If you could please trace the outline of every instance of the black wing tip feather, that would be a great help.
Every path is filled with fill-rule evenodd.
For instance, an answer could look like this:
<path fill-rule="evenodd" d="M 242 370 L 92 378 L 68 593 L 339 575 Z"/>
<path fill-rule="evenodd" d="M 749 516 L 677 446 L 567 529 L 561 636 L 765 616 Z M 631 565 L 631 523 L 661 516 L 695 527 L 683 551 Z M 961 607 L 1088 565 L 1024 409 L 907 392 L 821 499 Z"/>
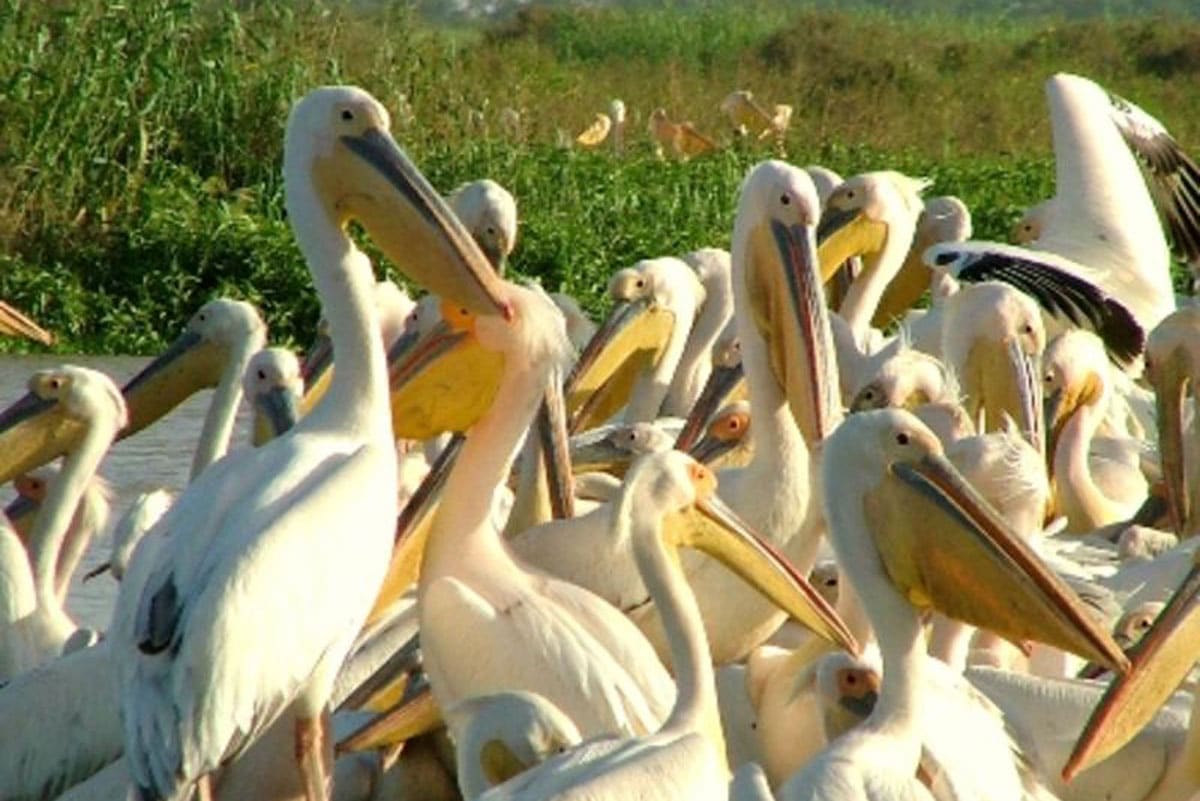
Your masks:
<path fill-rule="evenodd" d="M 996 252 L 988 252 L 978 255 L 960 270 L 957 277 L 968 283 L 996 280 L 1007 283 L 1029 295 L 1050 314 L 1066 318 L 1078 326 L 1091 328 L 1104 343 L 1109 354 L 1120 363 L 1129 365 L 1143 352 L 1146 333 L 1128 307 L 1096 285 L 1078 276 L 1036 261 Z"/>
<path fill-rule="evenodd" d="M 138 650 L 145 654 L 152 655 L 161 653 L 169 648 L 174 649 L 178 644 L 177 630 L 182 611 L 173 577 L 169 577 L 154 594 L 150 600 L 141 636 L 137 644 Z"/>

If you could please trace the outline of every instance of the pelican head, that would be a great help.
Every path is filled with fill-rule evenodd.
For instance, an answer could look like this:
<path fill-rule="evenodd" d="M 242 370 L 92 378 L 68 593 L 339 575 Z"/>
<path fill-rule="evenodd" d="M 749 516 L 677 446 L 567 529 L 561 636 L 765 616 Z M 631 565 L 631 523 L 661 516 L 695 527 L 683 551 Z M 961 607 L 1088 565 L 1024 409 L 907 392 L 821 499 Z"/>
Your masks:
<path fill-rule="evenodd" d="M 1109 633 L 1092 618 L 1074 592 L 1052 572 L 950 463 L 937 436 L 909 411 L 887 408 L 850 415 L 827 440 L 824 451 L 825 509 L 832 541 L 840 563 L 872 604 L 892 595 L 884 586 L 899 594 L 888 603 L 906 602 L 919 609 L 933 609 L 980 628 L 989 628 L 1012 641 L 1037 640 L 1107 665 L 1125 668 L 1129 663 Z"/>
<path fill-rule="evenodd" d="M 705 434 L 688 452 L 701 463 L 710 464 L 716 462 L 744 441 L 749 432 L 751 420 L 750 407 L 748 401 L 735 401 L 715 415 L 709 423 Z"/>
<path fill-rule="evenodd" d="M 943 352 L 946 362 L 958 377 L 969 414 L 983 423 L 982 430 L 999 430 L 1004 424 L 1005 414 L 1015 420 L 1023 434 L 1041 451 L 1042 445 L 1040 364 L 1046 341 L 1040 308 L 1031 298 L 1010 286 L 995 281 L 965 287 L 947 300 L 943 339 Z"/>
<path fill-rule="evenodd" d="M 735 393 L 736 388 L 745 384 L 740 341 L 737 336 L 736 319 L 731 319 L 712 347 L 712 361 L 713 369 L 687 417 L 675 443 L 675 448 L 691 452 L 705 431 L 717 409 L 721 409 Z"/>
<path fill-rule="evenodd" d="M 837 368 L 833 358 L 833 344 L 818 267 L 816 247 L 816 228 L 820 208 L 813 182 L 803 170 L 779 161 L 767 161 L 753 167 L 742 184 L 733 237 L 733 252 L 736 317 L 751 323 L 765 345 L 770 369 L 808 443 L 820 441 L 832 428 L 840 408 Z"/>
<path fill-rule="evenodd" d="M 289 215 L 301 238 L 310 235 L 306 220 L 317 214 L 343 223 L 354 218 L 366 229 L 372 240 L 407 276 L 429 290 L 478 314 L 508 314 L 500 281 L 466 229 L 401 150 L 389 133 L 390 117 L 382 105 L 363 90 L 352 87 L 323 87 L 310 92 L 292 108 L 284 143 L 285 176 L 311 176 L 299 180 L 312 180 L 319 208 L 302 207 L 289 201 Z M 313 243 L 313 250 L 328 249 L 328 243 Z"/>
<path fill-rule="evenodd" d="M 831 740 L 845 733 L 870 716 L 878 699 L 882 684 L 877 652 L 872 649 L 868 652 L 873 659 L 867 660 L 866 655 L 856 656 L 844 653 L 833 653 L 821 657 L 816 668 L 815 685 L 821 708 L 826 739 Z"/>
<path fill-rule="evenodd" d="M 656 367 L 669 351 L 678 358 L 697 311 L 705 297 L 705 291 L 695 272 L 682 260 L 671 257 L 644 260 L 615 274 L 609 282 L 609 295 L 615 302 L 608 316 L 581 353 L 567 382 L 567 405 L 573 416 L 572 430 L 580 430 L 609 417 L 628 402 L 637 380 Z"/>
<path fill-rule="evenodd" d="M 622 476 L 632 461 L 645 454 L 670 449 L 673 445 L 672 437 L 652 423 L 638 422 L 596 428 L 574 436 L 570 440 L 570 456 L 573 470 L 577 474 L 602 471 Z"/>
<path fill-rule="evenodd" d="M 616 512 L 618 516 L 629 517 L 647 514 L 647 510 L 657 510 L 654 514 L 667 514 L 660 532 L 668 544 L 700 550 L 719 561 L 770 600 L 823 639 L 842 649 L 857 654 L 859 646 L 839 616 L 782 555 L 749 528 L 716 494 L 717 480 L 713 472 L 680 450 L 668 450 L 643 456 L 631 467 Z M 644 576 L 653 573 L 644 563 L 655 558 L 650 553 L 662 546 L 642 539 L 635 534 L 633 544 L 635 558 Z M 697 525 L 695 517 L 685 519 L 683 515 L 693 508 L 704 522 Z"/>
<path fill-rule="evenodd" d="M 453 191 L 447 199 L 451 208 L 464 225 L 498 274 L 503 275 L 508 257 L 516 246 L 518 220 L 516 201 L 510 192 L 498 183 L 489 179 L 483 179 L 464 184 Z"/>
<path fill-rule="evenodd" d="M 818 231 L 819 251 L 823 277 L 827 281 L 840 265 L 853 256 L 866 256 L 881 252 L 888 240 L 890 228 L 906 229 L 909 241 L 923 207 L 920 195 L 929 182 L 890 171 L 882 171 L 857 175 L 846 180 L 830 194 L 825 204 Z"/>
<path fill-rule="evenodd" d="M 1167 317 L 1152 330 L 1147 342 L 1145 361 L 1146 376 L 1156 391 L 1158 439 L 1170 516 L 1176 533 L 1193 532 L 1195 527 L 1192 518 L 1192 490 L 1197 478 L 1188 479 L 1183 447 L 1185 398 L 1188 394 L 1197 395 L 1197 381 L 1200 371 L 1200 308 L 1182 307 Z"/>
<path fill-rule="evenodd" d="M 938 401 L 946 396 L 949 382 L 944 366 L 934 357 L 917 350 L 907 349 L 899 352 L 881 364 L 874 377 L 858 390 L 850 406 L 852 412 L 891 407 L 912 409 L 922 404 Z"/>
<path fill-rule="evenodd" d="M 253 440 L 255 445 L 260 445 L 292 428 L 299 418 L 300 406 L 304 383 L 301 374 L 299 361 L 293 352 L 284 348 L 274 347 L 261 350 L 250 359 L 243 380 L 244 393 L 255 412 Z"/>
<path fill-rule="evenodd" d="M 1025 210 L 1021 217 L 1013 226 L 1010 232 L 1010 239 L 1015 245 L 1028 246 L 1040 239 L 1050 223 L 1050 219 L 1054 209 L 1054 199 L 1048 199 Z"/>
<path fill-rule="evenodd" d="M 1093 333 L 1082 330 L 1070 330 L 1056 337 L 1047 348 L 1043 362 L 1043 377 L 1046 399 L 1046 422 L 1048 430 L 1047 454 L 1052 458 L 1063 427 L 1071 417 L 1083 407 L 1103 408 L 1107 405 L 1110 386 L 1108 359 L 1103 342 Z"/>
<path fill-rule="evenodd" d="M 197 391 L 216 386 L 238 352 L 247 349 L 252 352 L 262 348 L 266 337 L 266 328 L 256 308 L 247 302 L 219 297 L 206 303 L 189 320 L 182 334 L 163 352 L 126 383 L 123 389 L 129 412 L 129 424 L 121 433 L 121 439 L 136 433 L 165 415 Z"/>
<path fill-rule="evenodd" d="M 62 366 L 36 371 L 29 380 L 27 393 L 0 413 L 0 449 L 6 455 L 0 471 L 0 483 L 6 483 L 75 448 L 89 427 L 112 426 L 113 435 L 126 424 L 128 418 L 125 400 L 107 376 L 97 371 L 75 366 Z"/>

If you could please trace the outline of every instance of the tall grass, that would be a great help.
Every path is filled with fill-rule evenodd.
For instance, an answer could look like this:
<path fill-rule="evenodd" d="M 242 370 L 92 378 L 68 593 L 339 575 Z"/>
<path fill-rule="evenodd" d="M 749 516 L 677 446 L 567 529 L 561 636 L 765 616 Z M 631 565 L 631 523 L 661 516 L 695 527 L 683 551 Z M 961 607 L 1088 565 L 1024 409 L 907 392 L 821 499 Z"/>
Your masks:
<path fill-rule="evenodd" d="M 892 17 L 876 12 L 841 13 L 768 4 L 702 4 L 698 8 L 533 10 L 483 28 L 432 28 L 408 6 L 291 5 L 220 0 L 80 0 L 71 4 L 0 0 L 0 292 L 60 333 L 63 350 L 147 351 L 159 346 L 204 299 L 223 292 L 259 302 L 277 339 L 306 340 L 318 309 L 283 215 L 279 169 L 283 125 L 290 103 L 312 85 L 357 82 L 392 109 L 395 134 L 438 187 L 487 175 L 510 187 L 520 203 L 522 226 L 514 269 L 578 294 L 596 311 L 608 273 L 641 257 L 727 242 L 738 181 L 750 165 L 776 151 L 739 144 L 686 164 L 659 162 L 644 138 L 646 116 L 658 104 L 727 141 L 717 104 L 735 86 L 797 109 L 783 152 L 796 163 L 821 162 L 845 174 L 886 166 L 934 178 L 933 191 L 958 193 L 973 207 L 979 235 L 1001 237 L 1020 208 L 1052 193 L 1052 166 L 1041 84 L 1054 70 L 1069 69 L 1090 75 L 1163 117 L 1184 142 L 1200 142 L 1200 25 L 1186 20 L 956 22 L 945 17 Z M 562 132 L 574 133 L 617 95 L 631 108 L 631 149 L 624 158 L 559 148 Z M 520 133 L 504 132 L 499 121 L 505 107 L 521 112 Z"/>

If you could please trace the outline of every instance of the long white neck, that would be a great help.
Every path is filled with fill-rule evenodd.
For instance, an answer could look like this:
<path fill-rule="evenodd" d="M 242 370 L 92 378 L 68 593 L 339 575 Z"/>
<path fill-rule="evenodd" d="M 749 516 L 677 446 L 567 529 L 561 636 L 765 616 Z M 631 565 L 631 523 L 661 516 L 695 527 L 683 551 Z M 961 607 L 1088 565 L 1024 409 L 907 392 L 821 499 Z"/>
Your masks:
<path fill-rule="evenodd" d="M 79 446 L 65 456 L 61 471 L 48 487 L 47 494 L 30 533 L 31 556 L 36 596 L 39 607 L 52 608 L 59 606 L 59 598 L 56 589 L 56 577 L 59 555 L 81 499 L 101 460 L 114 439 L 116 427 L 104 421 L 95 420 L 89 424 Z"/>
<path fill-rule="evenodd" d="M 296 427 L 303 430 L 330 430 L 376 443 L 391 443 L 391 429 L 385 357 L 380 339 L 374 299 L 374 277 L 368 260 L 354 245 L 328 210 L 322 204 L 305 167 L 288 163 L 285 167 L 287 174 L 286 206 L 297 240 L 309 266 L 329 329 L 337 365 L 328 390 L 316 406 Z"/>
<path fill-rule="evenodd" d="M 243 378 L 247 364 L 253 353 L 249 341 L 242 341 L 234 348 L 215 389 L 206 415 L 191 467 L 190 480 L 193 480 L 211 464 L 225 455 L 229 446 L 238 408 L 243 392 Z"/>
<path fill-rule="evenodd" d="M 669 645 L 672 670 L 676 681 L 677 693 L 671 712 L 660 728 L 660 733 L 678 735 L 701 733 L 713 742 L 716 753 L 724 756 L 725 749 L 720 721 L 709 645 L 698 604 L 680 565 L 678 552 L 667 547 L 663 540 L 662 515 L 635 492 L 623 497 L 615 519 L 622 537 L 630 537 L 640 575 L 657 609 Z"/>
<path fill-rule="evenodd" d="M 1103 411 L 1107 404 L 1107 391 L 1091 402 L 1081 405 L 1062 427 L 1055 449 L 1053 464 L 1055 481 L 1068 517 L 1071 531 L 1083 532 L 1111 522 L 1118 514 L 1112 501 L 1106 497 L 1092 476 L 1089 457 L 1092 440 L 1103 419 Z"/>
<path fill-rule="evenodd" d="M 865 725 L 895 739 L 896 746 L 904 758 L 911 756 L 914 772 L 920 756 L 921 744 L 918 725 L 919 697 L 925 670 L 925 641 L 917 612 L 892 584 L 880 560 L 863 511 L 863 492 L 847 486 L 847 491 L 825 504 L 830 526 L 830 538 L 846 579 L 852 583 L 872 625 L 882 655 L 883 677 L 879 700 Z"/>
<path fill-rule="evenodd" d="M 6 523 L 0 522 L 0 633 L 6 624 L 12 623 L 32 613 L 36 607 L 36 596 L 28 552 L 15 532 Z M 0 675 L 6 675 L 4 665 L 3 655 L 0 655 Z"/>
<path fill-rule="evenodd" d="M 548 370 L 514 364 L 509 357 L 501 384 L 491 407 L 467 433 L 466 440 L 446 482 L 444 497 L 454 499 L 453 503 L 439 504 L 421 570 L 422 585 L 436 577 L 472 564 L 494 570 L 512 561 L 491 522 L 495 492 L 508 479 L 517 449 L 530 426 L 542 397 Z"/>
<path fill-rule="evenodd" d="M 662 409 L 663 415 L 686 417 L 702 390 L 712 370 L 711 353 L 717 339 L 724 328 L 732 312 L 732 302 L 717 291 L 709 291 L 689 335 L 673 377 Z"/>
<path fill-rule="evenodd" d="M 864 258 L 864 271 L 851 286 L 839 310 L 839 314 L 846 320 L 858 341 L 863 341 L 884 292 L 903 265 L 915 232 L 916 218 L 908 214 L 893 214 L 888 222 L 884 247 L 873 257 Z"/>
<path fill-rule="evenodd" d="M 108 497 L 102 481 L 88 480 L 66 534 L 57 560 L 56 575 L 56 590 L 60 603 L 65 603 L 69 588 L 71 578 L 97 531 L 103 530 L 107 524 L 111 510 Z"/>

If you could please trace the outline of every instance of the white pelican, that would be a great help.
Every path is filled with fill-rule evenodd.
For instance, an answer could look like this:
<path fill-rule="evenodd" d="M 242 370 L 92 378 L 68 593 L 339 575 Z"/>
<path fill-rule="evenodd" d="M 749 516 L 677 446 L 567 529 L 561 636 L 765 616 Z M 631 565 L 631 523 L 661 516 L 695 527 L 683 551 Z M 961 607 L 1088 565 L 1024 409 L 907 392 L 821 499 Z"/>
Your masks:
<path fill-rule="evenodd" d="M 847 321 L 856 339 L 861 341 L 865 336 L 887 286 L 903 266 L 911 245 L 923 207 L 920 195 L 929 184 L 927 180 L 912 178 L 893 171 L 881 171 L 854 176 L 835 189 L 825 203 L 818 232 L 822 273 L 827 281 L 846 260 L 857 255 L 863 257 L 863 271 L 853 281 L 837 311 Z"/>
<path fill-rule="evenodd" d="M 664 108 L 658 107 L 651 113 L 648 123 L 649 130 L 652 138 L 655 142 L 656 152 L 662 157 L 664 147 L 670 147 L 673 156 L 684 160 L 710 152 L 718 148 L 717 143 L 709 137 L 697 130 L 691 122 L 676 123 L 671 121 Z"/>
<path fill-rule="evenodd" d="M 771 137 L 781 140 L 790 124 L 793 109 L 790 105 L 775 104 L 769 110 L 754 99 L 753 94 L 747 90 L 735 90 L 725 97 L 720 104 L 720 109 L 729 119 L 737 135 L 752 135 L 761 140 Z"/>
<path fill-rule="evenodd" d="M 1048 451 L 1055 488 L 1055 510 L 1068 519 L 1067 530 L 1074 533 L 1084 533 L 1105 525 L 1131 518 L 1147 495 L 1147 484 L 1139 465 L 1139 442 L 1127 440 L 1130 447 L 1095 458 L 1092 452 L 1093 440 L 1106 414 L 1112 391 L 1109 363 L 1102 342 L 1087 331 L 1072 331 L 1061 335 L 1051 343 L 1046 355 L 1049 436 Z"/>
<path fill-rule="evenodd" d="M 129 408 L 129 423 L 120 435 L 122 439 L 139 431 L 169 412 L 197 391 L 207 387 L 216 387 L 193 459 L 191 473 L 193 478 L 223 455 L 228 446 L 242 392 L 242 380 L 247 362 L 265 344 L 266 328 L 254 306 L 243 301 L 220 298 L 208 302 L 190 318 L 183 334 L 165 351 L 125 384 L 122 390 Z"/>
<path fill-rule="evenodd" d="M 587 127 L 575 136 L 574 142 L 584 148 L 597 148 L 607 140 L 613 124 L 612 120 L 608 114 L 601 112 L 597 112 Z"/>
<path fill-rule="evenodd" d="M 491 787 L 500 784 L 579 743 L 581 738 L 574 724 L 559 710 L 539 694 L 531 692 L 503 692 L 464 699 L 443 713 L 455 742 L 458 783 L 464 799 L 474 799 Z"/>
<path fill-rule="evenodd" d="M 64 610 L 58 590 L 57 571 L 63 545 L 80 501 L 99 464 L 126 419 L 125 403 L 109 378 L 95 371 L 70 365 L 38 371 L 29 381 L 29 392 L 0 414 L 0 443 L 9 455 L 0 483 L 20 473 L 39 458 L 39 450 L 48 450 L 46 443 L 67 455 L 57 479 L 51 486 L 30 535 L 28 563 L 22 551 L 21 562 L 32 575 L 31 586 L 21 582 L 4 590 L 32 589 L 33 596 L 19 605 L 25 607 L 23 616 L 0 621 L 0 680 L 6 680 L 59 656 L 78 627 Z M 5 565 L 4 573 L 19 569 L 14 565 Z"/>
<path fill-rule="evenodd" d="M 918 721 L 927 664 L 918 607 L 933 606 L 954 617 L 1022 639 L 1036 637 L 1115 666 L 1128 664 L 1111 637 L 1092 622 L 1068 589 L 1014 536 L 946 461 L 938 438 L 911 414 L 901 410 L 879 410 L 850 415 L 826 441 L 823 468 L 826 488 L 825 505 L 832 544 L 848 580 L 853 584 L 872 623 L 883 660 L 883 680 L 876 708 L 860 728 L 835 742 L 788 781 L 780 796 L 785 799 L 865 798 L 875 801 L 932 797 L 915 777 L 921 754 Z"/>
<path fill-rule="evenodd" d="M 284 348 L 275 347 L 262 349 L 249 360 L 243 379 L 243 391 L 254 413 L 254 429 L 252 433 L 252 444 L 260 445 L 280 435 L 295 425 L 299 417 L 299 406 L 303 393 L 303 382 L 298 358 L 292 351 Z"/>
<path fill-rule="evenodd" d="M 626 106 L 622 100 L 615 98 L 610 102 L 608 114 L 612 122 L 611 141 L 614 154 L 619 156 L 623 154 L 625 145 L 625 130 L 627 117 Z"/>
<path fill-rule="evenodd" d="M 79 501 L 57 558 L 56 577 L 56 589 L 60 602 L 65 604 L 72 577 L 95 535 L 106 530 L 111 512 L 113 490 L 107 481 L 97 473 L 88 483 Z M 51 463 L 18 477 L 13 483 L 19 496 L 5 508 L 5 512 L 20 537 L 29 547 L 31 533 L 46 501 L 49 489 L 58 478 L 61 468 Z"/>
<path fill-rule="evenodd" d="M 1185 428 L 1186 397 L 1200 397 L 1200 342 L 1197 335 L 1200 330 L 1200 308 L 1184 307 L 1170 315 L 1151 332 L 1146 348 L 1146 376 L 1156 390 L 1158 444 L 1169 513 L 1176 534 L 1188 535 L 1200 532 L 1200 500 L 1198 496 L 1200 444 L 1197 434 L 1200 430 L 1193 420 L 1190 434 Z"/>
<path fill-rule="evenodd" d="M 488 179 L 481 179 L 458 186 L 447 198 L 450 207 L 462 222 L 498 273 L 503 275 L 509 257 L 517 244 L 518 214 L 515 199 L 509 191 L 495 181 Z"/>
<path fill-rule="evenodd" d="M 1003 280 L 1031 294 L 1048 314 L 1077 326 L 1085 326 L 1099 334 L 1114 357 L 1129 365 L 1141 353 L 1145 334 L 1174 309 L 1167 244 L 1144 179 L 1118 128 L 1110 123 L 1111 107 L 1108 94 L 1093 82 L 1075 75 L 1057 74 L 1046 83 L 1056 155 L 1056 195 L 1037 240 L 1030 249 L 977 241 L 933 246 L 926 254 L 927 263 L 961 281 Z"/>
<path fill-rule="evenodd" d="M 669 633 L 672 664 L 679 690 L 671 714 L 654 733 L 638 737 L 588 742 L 574 751 L 552 759 L 482 796 L 486 799 L 628 799 L 725 799 L 728 776 L 712 666 L 699 611 L 673 550 L 679 543 L 703 548 L 776 602 L 782 603 L 822 637 L 846 648 L 858 647 L 832 609 L 822 602 L 816 592 L 715 500 L 716 479 L 710 471 L 676 450 L 644 456 L 631 470 L 622 492 L 617 523 L 632 541 L 635 560 Z M 685 536 L 677 540 L 663 519 L 694 504 L 711 517 L 718 526 L 699 538 Z"/>
<path fill-rule="evenodd" d="M 433 291 L 484 314 L 509 309 L 496 295 L 497 280 L 469 236 L 391 139 L 387 111 L 367 93 L 347 86 L 316 89 L 292 108 L 284 144 L 285 197 L 290 220 L 320 295 L 340 364 L 324 398 L 294 429 L 261 448 L 237 450 L 196 478 L 137 550 L 129 571 L 147 577 L 139 592 L 126 577 L 112 636 L 119 680 L 127 763 L 143 798 L 185 798 L 202 778 L 242 752 L 284 712 L 295 717 L 292 752 L 308 799 L 326 798 L 321 718 L 336 672 L 369 610 L 385 570 L 394 534 L 396 461 L 388 419 L 387 373 L 372 297 L 374 281 L 368 261 L 342 229 L 349 217 L 357 218 L 384 252 L 401 256 L 404 267 Z M 352 541 L 334 535 L 349 509 L 356 515 Z"/>

